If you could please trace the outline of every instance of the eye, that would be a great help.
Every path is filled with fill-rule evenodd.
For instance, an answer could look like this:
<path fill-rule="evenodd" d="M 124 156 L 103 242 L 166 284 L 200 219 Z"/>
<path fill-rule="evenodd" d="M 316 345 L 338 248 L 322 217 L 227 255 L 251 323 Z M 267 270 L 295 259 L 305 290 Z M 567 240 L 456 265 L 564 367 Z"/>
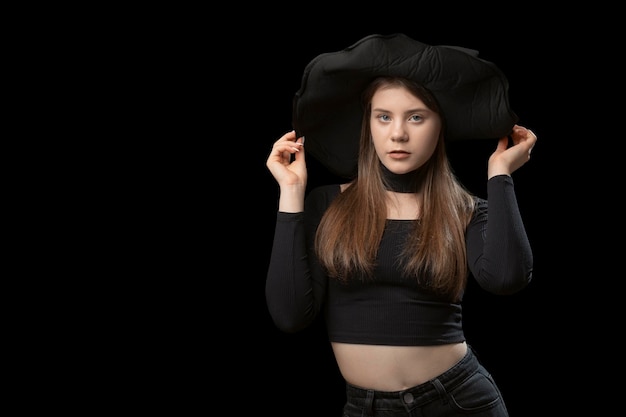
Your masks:
<path fill-rule="evenodd" d="M 381 121 L 389 121 L 390 119 L 391 118 L 387 115 L 385 114 L 381 114 L 376 117 Z"/>
<path fill-rule="evenodd" d="M 418 115 L 419 114 L 415 114 L 411 116 L 410 116 L 409 120 L 410 120 L 414 122 L 418 122 L 422 120 L 423 119 L 422 116 Z"/>

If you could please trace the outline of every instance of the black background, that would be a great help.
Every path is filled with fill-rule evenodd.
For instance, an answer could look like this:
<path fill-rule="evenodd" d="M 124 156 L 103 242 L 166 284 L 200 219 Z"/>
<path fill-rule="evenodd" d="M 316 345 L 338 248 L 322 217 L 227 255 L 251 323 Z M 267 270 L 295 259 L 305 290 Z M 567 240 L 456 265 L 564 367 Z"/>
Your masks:
<path fill-rule="evenodd" d="M 41 274 L 18 276 L 34 290 L 23 293 L 39 305 L 38 290 L 45 289 L 43 310 L 19 303 L 9 318 L 33 339 L 18 340 L 27 356 L 19 365 L 25 378 L 44 389 L 35 394 L 41 407 L 90 408 L 184 415 L 340 417 L 345 390 L 321 322 L 294 336 L 276 330 L 266 309 L 264 288 L 277 211 L 278 187 L 264 164 L 273 143 L 291 128 L 291 104 L 306 65 L 320 53 L 341 50 L 367 35 L 401 33 L 428 44 L 456 45 L 474 49 L 503 70 L 509 80 L 511 104 L 523 124 L 539 136 L 531 161 L 513 174 L 519 203 L 534 252 L 534 281 L 517 295 L 502 297 L 488 295 L 470 283 L 464 302 L 464 324 L 466 337 L 499 384 L 512 417 L 579 415 L 592 400 L 595 406 L 621 404 L 619 395 L 594 396 L 592 391 L 610 389 L 620 350 L 621 328 L 611 321 L 621 320 L 623 259 L 620 243 L 621 189 L 610 182 L 621 182 L 621 114 L 622 48 L 614 48 L 621 25 L 610 20 L 623 14 L 606 6 L 558 6 L 504 3 L 487 7 L 472 3 L 293 3 L 214 4 L 141 4 L 75 13 L 65 21 L 54 17 L 32 38 L 37 47 L 23 47 L 25 60 L 10 63 L 26 68 L 23 99 L 49 110 L 48 119 L 26 110 L 29 123 L 21 132 L 40 125 L 46 134 L 18 136 L 32 151 L 51 150 L 43 170 L 35 173 L 50 193 L 26 185 L 24 192 L 39 199 L 31 207 L 39 210 L 21 223 L 25 239 L 48 252 L 45 256 L 27 250 L 22 270 L 41 265 Z M 457 174 L 472 192 L 485 195 L 487 159 L 496 144 L 485 141 L 451 144 L 448 151 Z M 309 187 L 336 181 L 312 157 L 308 157 Z M 19 321 L 24 312 L 35 316 L 35 325 Z M 44 221 L 43 235 L 29 232 Z M 9 173 L 31 173 L 29 165 Z M 71 248 L 58 238 L 73 240 Z M 50 208 L 54 216 L 40 216 Z"/>

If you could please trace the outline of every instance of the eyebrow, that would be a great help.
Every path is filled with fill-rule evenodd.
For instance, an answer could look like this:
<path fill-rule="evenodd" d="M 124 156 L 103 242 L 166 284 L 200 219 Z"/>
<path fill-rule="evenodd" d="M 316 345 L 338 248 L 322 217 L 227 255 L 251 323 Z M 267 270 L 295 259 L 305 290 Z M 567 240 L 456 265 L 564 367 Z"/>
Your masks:
<path fill-rule="evenodd" d="M 422 107 L 418 108 L 410 109 L 404 112 L 404 114 L 409 114 L 419 112 L 432 112 L 432 110 L 431 110 L 426 107 Z M 371 112 L 380 112 L 393 113 L 392 111 L 384 109 L 385 108 L 372 108 Z"/>

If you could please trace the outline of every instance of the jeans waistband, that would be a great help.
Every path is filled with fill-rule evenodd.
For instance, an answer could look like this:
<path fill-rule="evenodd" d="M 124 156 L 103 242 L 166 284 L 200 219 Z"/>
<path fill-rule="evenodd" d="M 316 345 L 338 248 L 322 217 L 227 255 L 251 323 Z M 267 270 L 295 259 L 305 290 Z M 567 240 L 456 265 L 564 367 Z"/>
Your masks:
<path fill-rule="evenodd" d="M 419 406 L 438 398 L 440 392 L 451 390 L 470 376 L 478 369 L 479 365 L 478 360 L 470 346 L 468 345 L 467 353 L 461 360 L 450 369 L 433 379 L 419 385 L 400 391 L 382 391 L 370 390 L 362 388 L 346 383 L 346 392 L 348 401 L 358 405 L 362 405 L 369 401 L 374 408 L 382 407 L 387 408 L 403 408 L 407 405 L 415 406 Z"/>

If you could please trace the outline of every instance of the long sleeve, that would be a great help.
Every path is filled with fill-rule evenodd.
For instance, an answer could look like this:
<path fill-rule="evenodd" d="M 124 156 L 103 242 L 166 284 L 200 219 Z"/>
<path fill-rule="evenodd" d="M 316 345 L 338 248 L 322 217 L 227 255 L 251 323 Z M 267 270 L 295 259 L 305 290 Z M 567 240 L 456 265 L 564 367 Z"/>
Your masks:
<path fill-rule="evenodd" d="M 512 178 L 506 175 L 499 175 L 488 180 L 487 189 L 487 202 L 481 199 L 476 213 L 467 230 L 466 238 L 469 268 L 480 287 L 494 294 L 512 294 L 526 287 L 532 278 L 533 262 L 533 255 L 520 212 L 518 206 Z"/>
<path fill-rule="evenodd" d="M 304 213 L 292 213 L 278 212 L 272 249 L 266 281 L 265 293 L 268 310 L 277 328 L 286 332 L 297 332 L 309 326 L 321 311 L 326 296 L 327 278 L 314 255 L 313 248 L 314 235 L 322 215 L 329 203 L 339 192 L 339 186 L 327 186 L 313 190 L 307 198 Z"/>

